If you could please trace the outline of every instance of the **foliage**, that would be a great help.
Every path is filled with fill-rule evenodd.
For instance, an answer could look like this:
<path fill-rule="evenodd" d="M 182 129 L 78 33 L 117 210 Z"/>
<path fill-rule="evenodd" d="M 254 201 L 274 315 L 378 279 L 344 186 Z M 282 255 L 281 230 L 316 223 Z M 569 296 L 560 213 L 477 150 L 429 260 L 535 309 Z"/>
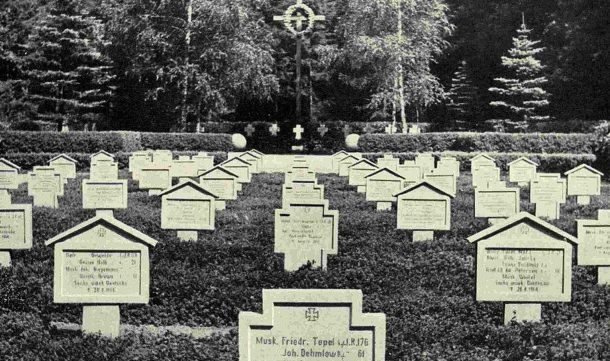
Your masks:
<path fill-rule="evenodd" d="M 459 129 L 464 125 L 459 125 L 476 119 L 476 111 L 480 103 L 478 100 L 478 93 L 470 78 L 468 65 L 466 61 L 462 61 L 451 80 L 451 85 L 447 95 L 448 99 L 447 106 L 450 110 L 451 121 L 455 130 Z"/>
<path fill-rule="evenodd" d="M 160 200 L 136 189 L 135 181 L 129 181 L 129 209 L 116 212 L 116 218 L 161 241 L 151 252 L 151 299 L 149 304 L 121 306 L 122 323 L 134 325 L 236 326 L 239 311 L 261 312 L 262 288 L 322 288 L 361 289 L 364 293 L 364 312 L 384 312 L 387 316 L 387 359 L 396 360 L 573 360 L 577 359 L 604 360 L 610 357 L 608 321 L 610 317 L 610 288 L 595 285 L 595 268 L 574 266 L 572 302 L 543 304 L 541 324 L 503 325 L 501 303 L 476 302 L 474 298 L 475 276 L 475 247 L 464 239 L 487 227 L 487 221 L 473 218 L 473 193 L 469 174 L 459 177 L 459 195 L 452 202 L 452 230 L 437 233 L 433 242 L 412 243 L 409 232 L 395 229 L 395 212 L 379 212 L 340 177 L 320 174 L 319 183 L 324 184 L 331 209 L 339 209 L 339 254 L 330 257 L 327 272 L 305 266 L 295 273 L 283 272 L 282 256 L 273 252 L 273 209 L 280 207 L 282 175 L 259 174 L 246 186 L 237 201 L 229 202 L 226 211 L 217 212 L 216 231 L 200 233 L 199 242 L 179 242 L 174 232 L 160 229 Z M 50 334 L 49 321 L 80 322 L 80 305 L 52 304 L 52 250 L 42 244 L 45 240 L 93 216 L 93 211 L 81 209 L 80 177 L 70 182 L 57 210 L 34 207 L 34 249 L 13 253 L 14 267 L 0 270 L 0 302 L 2 329 L 0 333 L 0 354 L 3 360 L 38 359 L 36 355 L 44 355 L 46 360 L 77 360 L 89 357 L 97 360 L 168 359 L 185 358 L 200 360 L 234 360 L 237 356 L 237 336 L 235 331 L 227 336 L 198 340 L 182 336 L 138 336 L 129 334 L 113 341 L 76 334 Z M 589 206 L 577 206 L 572 198 L 562 208 L 562 219 L 551 222 L 567 232 L 575 234 L 575 218 L 595 218 L 597 209 L 608 208 L 608 187 L 604 184 L 601 197 L 594 197 Z M 28 198 L 24 186 L 12 194 L 15 203 L 27 202 Z M 532 212 L 533 208 L 522 193 L 521 209 Z"/>

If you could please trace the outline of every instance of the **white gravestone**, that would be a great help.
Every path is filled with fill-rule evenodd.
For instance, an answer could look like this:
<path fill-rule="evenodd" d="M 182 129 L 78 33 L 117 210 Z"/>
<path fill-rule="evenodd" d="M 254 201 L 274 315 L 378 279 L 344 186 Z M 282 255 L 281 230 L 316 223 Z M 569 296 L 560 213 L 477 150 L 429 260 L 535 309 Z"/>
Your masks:
<path fill-rule="evenodd" d="M 537 170 L 538 164 L 525 157 L 521 157 L 509 163 L 508 162 L 509 172 L 509 181 L 516 183 L 521 187 L 529 185 L 531 181 L 535 179 Z"/>
<path fill-rule="evenodd" d="M 530 202 L 536 205 L 535 213 L 537 217 L 545 217 L 552 220 L 560 218 L 560 204 L 565 203 L 567 194 L 566 180 L 561 178 L 561 175 L 557 173 L 537 173 L 535 180 L 531 181 L 530 190 Z"/>
<path fill-rule="evenodd" d="M 577 261 L 578 265 L 587 266 L 597 266 L 598 270 L 598 284 L 603 285 L 610 285 L 610 210 L 604 209 L 598 210 L 598 220 L 577 220 L 578 239 L 579 241 L 577 256 Z"/>
<path fill-rule="evenodd" d="M 488 218 L 490 223 L 494 224 L 503 219 L 508 218 L 520 212 L 520 188 L 509 188 L 504 184 L 497 184 L 491 184 L 486 187 L 479 187 L 475 189 L 475 198 L 474 209 L 475 217 L 480 218 Z"/>
<path fill-rule="evenodd" d="M 380 211 L 391 210 L 393 202 L 396 202 L 395 194 L 405 187 L 405 178 L 399 174 L 387 168 L 382 168 L 365 176 L 366 184 L 366 200 L 376 202 L 377 210 Z"/>
<path fill-rule="evenodd" d="M 590 196 L 597 196 L 601 195 L 601 177 L 603 173 L 585 164 L 582 164 L 564 173 L 567 177 L 567 196 L 577 196 L 577 203 L 581 205 L 586 205 L 590 203 Z"/>
<path fill-rule="evenodd" d="M 352 186 L 356 186 L 358 193 L 366 193 L 366 181 L 365 176 L 374 172 L 380 168 L 374 163 L 366 159 L 361 159 L 348 167 L 348 184 Z"/>
<path fill-rule="evenodd" d="M 237 181 L 239 177 L 235 174 L 221 166 L 216 166 L 202 173 L 197 177 L 201 186 L 217 196 L 215 203 L 217 210 L 224 210 L 226 205 L 226 201 L 237 199 L 237 195 L 238 185 Z"/>

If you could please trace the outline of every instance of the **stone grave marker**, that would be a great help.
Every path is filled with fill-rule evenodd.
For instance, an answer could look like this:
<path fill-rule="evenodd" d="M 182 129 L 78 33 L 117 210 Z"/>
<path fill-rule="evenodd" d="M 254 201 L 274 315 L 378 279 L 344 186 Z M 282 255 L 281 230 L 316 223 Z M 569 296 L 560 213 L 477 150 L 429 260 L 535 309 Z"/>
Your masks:
<path fill-rule="evenodd" d="M 560 204 L 561 204 L 566 202 L 566 180 L 561 178 L 561 175 L 557 173 L 537 173 L 535 180 L 531 181 L 530 192 L 530 202 L 536 204 L 535 216 L 540 217 L 545 217 L 549 219 L 559 219 L 560 215 Z"/>
<path fill-rule="evenodd" d="M 238 184 L 237 181 L 239 177 L 235 174 L 219 165 L 209 170 L 202 173 L 198 176 L 199 183 L 202 187 L 218 197 L 215 202 L 216 210 L 224 210 L 226 205 L 226 201 L 237 199 L 237 188 Z"/>
<path fill-rule="evenodd" d="M 508 162 L 509 174 L 509 181 L 516 183 L 521 187 L 528 186 L 531 181 L 535 179 L 537 170 L 538 164 L 525 157 L 521 157 L 509 163 Z"/>
<path fill-rule="evenodd" d="M 149 195 L 156 195 L 160 194 L 164 190 L 170 188 L 172 184 L 172 179 L 170 175 L 170 168 L 166 166 L 151 166 L 153 165 L 142 168 L 140 171 L 139 188 L 143 190 L 148 190 Z"/>
<path fill-rule="evenodd" d="M 398 167 L 400 164 L 400 160 L 397 158 L 393 157 L 393 155 L 389 154 L 384 154 L 382 158 L 378 158 L 377 161 L 377 166 L 380 168 L 387 168 L 394 172 L 397 172 Z"/>
<path fill-rule="evenodd" d="M 152 155 L 147 151 L 137 151 L 132 153 L 132 154 L 129 158 L 129 165 L 128 163 L 129 170 L 132 174 L 132 179 L 139 180 L 140 172 L 143 167 L 151 166 L 152 160 Z"/>
<path fill-rule="evenodd" d="M 428 173 L 424 174 L 423 180 L 437 187 L 454 196 L 454 198 L 457 193 L 457 178 L 456 174 L 451 171 L 440 170 L 438 169 L 434 169 Z"/>
<path fill-rule="evenodd" d="M 405 185 L 405 178 L 396 172 L 384 167 L 377 170 L 365 176 L 366 184 L 366 200 L 376 202 L 376 207 L 378 211 L 392 210 L 392 203 L 396 201 L 394 194 L 398 193 Z"/>
<path fill-rule="evenodd" d="M 233 157 L 222 163 L 221 164 L 223 167 L 235 174 L 238 175 L 238 191 L 241 191 L 242 184 L 251 182 L 251 175 L 250 171 L 251 163 L 246 161 L 239 157 Z"/>
<path fill-rule="evenodd" d="M 421 128 L 416 124 L 412 124 L 408 129 L 408 133 L 411 134 L 421 134 Z"/>
<path fill-rule="evenodd" d="M 350 155 L 347 151 L 343 150 L 337 152 L 332 155 L 331 154 L 333 172 L 338 174 L 339 172 L 339 161 L 346 157 Z"/>
<path fill-rule="evenodd" d="M 471 174 L 475 175 L 474 174 L 478 168 L 482 165 L 492 166 L 496 166 L 496 162 L 495 159 L 484 153 L 480 153 L 470 159 L 471 167 Z"/>
<path fill-rule="evenodd" d="M 598 220 L 583 219 L 577 220 L 577 226 L 579 245 L 578 243 L 577 261 L 578 265 L 587 266 L 597 266 L 598 276 L 598 284 L 603 285 L 610 285 L 610 210 L 604 209 L 598 210 Z"/>
<path fill-rule="evenodd" d="M 504 316 L 505 324 L 515 321 L 541 321 L 541 302 L 569 302 L 571 298 L 571 282 L 573 245 L 579 243 L 576 238 L 552 225 L 526 212 L 521 212 L 468 238 L 469 242 L 477 244 L 476 267 L 476 300 L 480 302 L 504 302 Z"/>
<path fill-rule="evenodd" d="M 415 159 L 415 164 L 419 166 L 421 166 L 420 167 L 422 171 L 422 176 L 425 174 L 429 173 L 431 170 L 435 168 L 435 159 L 433 155 L 431 154 L 418 154 Z"/>
<path fill-rule="evenodd" d="M 404 189 L 394 195 L 397 199 L 397 229 L 413 230 L 413 242 L 432 240 L 434 235 L 433 232 L 439 230 L 449 231 L 450 228 L 451 212 L 451 203 L 452 195 L 437 187 L 425 181 L 423 181 Z"/>
<path fill-rule="evenodd" d="M 492 182 L 496 182 L 500 181 L 500 170 L 497 166 L 489 164 L 482 164 L 476 168 L 472 174 L 472 184 L 473 188 L 481 187 L 485 187 L 488 183 Z"/>
<path fill-rule="evenodd" d="M 577 196 L 577 203 L 581 205 L 589 205 L 591 196 L 597 196 L 601 194 L 601 177 L 603 173 L 585 164 L 582 164 L 564 173 L 567 177 L 567 196 Z"/>
<path fill-rule="evenodd" d="M 352 186 L 357 186 L 357 193 L 366 193 L 366 181 L 365 176 L 379 169 L 379 167 L 374 163 L 368 160 L 363 158 L 348 167 L 348 184 Z"/>
<path fill-rule="evenodd" d="M 3 188 L 0 192 L 7 193 L 0 196 L 0 267 L 10 267 L 11 263 L 11 251 L 14 250 L 32 249 L 33 232 L 32 234 L 32 206 L 29 204 L 12 204 L 7 188 Z"/>
<path fill-rule="evenodd" d="M 292 167 L 291 171 L 285 172 L 285 179 L 284 184 L 290 184 L 295 181 L 300 181 L 316 182 L 316 172 L 309 170 L 309 167 L 297 165 Z"/>
<path fill-rule="evenodd" d="M 162 203 L 161 212 L 161 229 L 173 229 L 178 231 L 178 238 L 187 241 L 196 241 L 198 238 L 198 230 L 215 230 L 215 199 L 218 197 L 195 182 L 188 180 L 176 185 L 164 191 L 160 194 Z"/>
<path fill-rule="evenodd" d="M 61 154 L 49 160 L 49 166 L 54 168 L 62 177 L 62 181 L 67 184 L 68 179 L 72 179 L 76 178 L 76 165 L 78 162 L 65 154 Z"/>
<path fill-rule="evenodd" d="M 105 160 L 98 160 L 91 163 L 90 168 L 90 179 L 92 180 L 101 181 L 114 180 L 118 179 L 119 174 L 118 163 L 113 161 Z"/>
<path fill-rule="evenodd" d="M 106 214 L 112 216 L 114 209 L 126 209 L 128 202 L 128 189 L 127 180 L 121 180 L 117 179 L 111 180 L 93 180 L 83 179 L 82 184 L 82 199 L 83 209 L 95 209 L 97 215 Z"/>
<path fill-rule="evenodd" d="M 405 161 L 402 165 L 399 165 L 397 169 L 397 173 L 402 176 L 405 180 L 405 186 L 409 186 L 418 183 L 422 180 L 422 171 L 420 166 L 415 165 L 413 161 L 409 162 Z"/>
<path fill-rule="evenodd" d="M 204 171 L 206 171 L 213 168 L 214 166 L 214 156 L 210 155 L 209 155 L 205 152 L 200 152 L 196 155 L 192 156 L 192 159 L 196 162 L 198 170 L 198 174 L 200 174 Z"/>
<path fill-rule="evenodd" d="M 386 323 L 385 314 L 377 313 L 362 313 L 363 297 L 361 290 L 337 289 L 263 289 L 262 307 L 264 313 L 239 312 L 239 361 L 282 361 L 290 359 L 299 360 L 326 360 L 331 361 L 350 360 L 385 361 Z"/>
<path fill-rule="evenodd" d="M 173 160 L 170 169 L 170 176 L 173 178 L 179 178 L 180 180 L 184 180 L 197 177 L 199 170 L 199 166 L 196 161 L 187 155 L 182 155 L 177 158 Z"/>
<path fill-rule="evenodd" d="M 489 223 L 494 224 L 503 221 L 503 219 L 508 218 L 520 212 L 520 188 L 508 188 L 504 182 L 499 182 L 490 184 L 486 187 L 479 187 L 475 188 L 475 198 L 474 209 L 475 217 L 480 218 L 488 218 Z"/>
<path fill-rule="evenodd" d="M 275 209 L 275 225 L 274 229 L 275 241 L 275 253 L 284 253 L 284 271 L 294 271 L 311 261 L 313 268 L 326 269 L 327 261 L 327 255 L 337 254 L 338 248 L 338 210 L 328 210 L 328 200 L 301 200 L 303 201 L 288 204 L 288 209 Z"/>
<path fill-rule="evenodd" d="M 106 162 L 112 162 L 116 161 L 114 155 L 110 153 L 103 150 L 100 150 L 90 156 L 90 162 L 91 164 L 95 163 L 99 161 Z"/>
<path fill-rule="evenodd" d="M 324 186 L 313 183 L 296 180 L 291 182 L 290 184 L 284 184 L 282 188 L 282 208 L 287 210 L 291 203 L 298 202 L 305 200 L 314 200 L 319 201 L 324 200 Z"/>
<path fill-rule="evenodd" d="M 57 180 L 57 195 L 59 196 L 63 196 L 64 194 L 64 186 L 66 182 L 63 178 L 63 175 L 59 172 L 53 167 L 49 166 L 34 166 L 33 168 L 33 172 L 39 174 L 51 174 L 56 176 Z"/>
<path fill-rule="evenodd" d="M 44 172 L 41 173 L 37 172 L 30 172 L 28 175 L 28 196 L 33 197 L 33 205 L 36 206 L 43 207 L 58 208 L 58 200 L 60 185 L 61 183 L 63 185 L 60 174 Z"/>
<path fill-rule="evenodd" d="M 338 161 L 339 176 L 347 177 L 349 174 L 349 167 L 360 160 L 361 158 L 355 156 L 350 154 L 342 158 Z"/>
<path fill-rule="evenodd" d="M 250 151 L 242 152 L 239 156 L 240 158 L 245 160 L 250 163 L 251 163 L 251 167 L 250 172 L 253 174 L 259 173 L 261 171 L 262 165 L 262 156 Z"/>
<path fill-rule="evenodd" d="M 455 157 L 451 156 L 442 156 L 437 164 L 436 170 L 440 172 L 449 172 L 454 173 L 458 178 L 460 174 L 460 163 Z"/>
<path fill-rule="evenodd" d="M 21 168 L 15 164 L 4 158 L 0 158 L 0 203 L 4 202 L 1 198 L 8 198 L 8 204 L 11 200 L 8 190 L 18 189 L 20 182 L 20 177 L 19 172 Z"/>
<path fill-rule="evenodd" d="M 96 216 L 46 241 L 45 245 L 54 247 L 53 299 L 55 303 L 83 304 L 82 329 L 84 333 L 99 333 L 108 337 L 119 337 L 120 319 L 119 304 L 129 303 L 146 304 L 149 300 L 149 249 L 155 246 L 157 241 L 112 217 L 106 216 Z"/>
<path fill-rule="evenodd" d="M 168 150 L 154 150 L 152 153 L 152 162 L 155 166 L 164 167 L 171 167 L 171 166 L 173 162 L 173 155 L 172 151 Z"/>

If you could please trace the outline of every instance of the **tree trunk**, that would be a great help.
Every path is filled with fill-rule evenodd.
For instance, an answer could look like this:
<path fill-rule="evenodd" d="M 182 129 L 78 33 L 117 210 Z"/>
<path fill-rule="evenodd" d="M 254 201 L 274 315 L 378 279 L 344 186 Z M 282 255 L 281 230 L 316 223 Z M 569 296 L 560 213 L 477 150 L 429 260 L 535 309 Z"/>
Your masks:
<path fill-rule="evenodd" d="M 188 106 L 187 102 L 189 81 L 189 73 L 190 62 L 189 58 L 191 37 L 192 9 L 192 0 L 189 0 L 187 4 L 187 22 L 186 27 L 185 42 L 186 48 L 184 66 L 184 84 L 183 89 L 181 109 L 180 128 L 181 131 L 186 131 L 187 126 Z"/>
<path fill-rule="evenodd" d="M 402 58 L 401 53 L 399 53 L 398 66 L 398 80 L 399 96 L 400 112 L 400 116 L 402 127 L 402 132 L 405 133 L 407 132 L 407 126 L 405 108 L 404 83 L 404 74 L 402 62 Z M 403 37 L 402 16 L 402 9 L 401 5 L 402 1 L 400 0 L 398 2 L 398 38 L 400 43 Z"/>

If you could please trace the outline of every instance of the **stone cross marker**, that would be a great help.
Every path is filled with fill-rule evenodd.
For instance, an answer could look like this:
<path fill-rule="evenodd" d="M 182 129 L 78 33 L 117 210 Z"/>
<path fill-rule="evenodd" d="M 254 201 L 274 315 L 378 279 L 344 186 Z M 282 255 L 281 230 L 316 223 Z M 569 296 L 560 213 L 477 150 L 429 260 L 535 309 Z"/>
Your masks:
<path fill-rule="evenodd" d="M 610 285 L 610 210 L 604 209 L 598 210 L 598 220 L 577 220 L 578 239 L 579 241 L 577 256 L 577 261 L 578 265 L 587 266 L 597 266 L 598 270 L 598 284 L 603 285 Z"/>
<path fill-rule="evenodd" d="M 428 173 L 435 168 L 435 159 L 433 155 L 431 154 L 418 154 L 415 159 L 415 164 L 419 166 L 420 166 L 422 172 L 422 176 Z"/>
<path fill-rule="evenodd" d="M 237 200 L 237 181 L 239 176 L 226 169 L 221 166 L 217 166 L 203 173 L 198 176 L 199 182 L 201 186 L 218 197 L 215 202 L 216 208 L 218 210 L 225 210 L 226 201 L 231 200 Z"/>
<path fill-rule="evenodd" d="M 366 181 L 365 176 L 379 169 L 379 167 L 374 163 L 368 160 L 363 158 L 348 167 L 348 184 L 352 186 L 357 186 L 357 193 L 366 193 Z"/>
<path fill-rule="evenodd" d="M 18 186 L 17 178 L 20 167 L 3 158 L 0 161 L 0 267 L 9 267 L 11 264 L 11 250 L 31 249 L 32 245 L 32 205 L 28 204 L 12 204 L 9 189 L 16 189 Z"/>
<path fill-rule="evenodd" d="M 294 128 L 293 129 L 293 133 L 295 133 L 295 139 L 297 140 L 301 140 L 302 138 L 302 133 L 304 133 L 304 129 L 302 128 L 300 124 L 299 124 Z"/>
<path fill-rule="evenodd" d="M 291 203 L 297 203 L 304 200 L 311 200 L 320 201 L 324 200 L 324 186 L 314 183 L 299 181 L 294 181 L 289 184 L 284 184 L 282 188 L 282 208 L 287 210 Z"/>
<path fill-rule="evenodd" d="M 61 179 L 61 175 L 57 173 L 39 172 L 34 171 L 28 174 L 28 196 L 33 196 L 33 205 L 36 206 L 43 207 L 58 208 L 58 197 L 60 193 L 60 189 L 63 184 Z"/>
<path fill-rule="evenodd" d="M 197 168 L 197 175 L 198 175 L 214 167 L 214 157 L 213 155 L 209 155 L 205 152 L 198 152 L 198 154 L 191 157 L 196 162 Z"/>
<path fill-rule="evenodd" d="M 20 177 L 19 172 L 21 168 L 15 164 L 3 158 L 0 158 L 0 204 L 11 204 L 11 198 L 9 190 L 18 189 L 20 181 L 19 178 Z"/>
<path fill-rule="evenodd" d="M 325 124 L 322 123 L 317 129 L 317 130 L 321 137 L 325 137 L 324 136 L 328 131 L 328 129 Z"/>
<path fill-rule="evenodd" d="M 500 181 L 500 168 L 492 164 L 482 164 L 473 170 L 475 171 L 472 174 L 472 184 L 473 188 L 482 187 L 486 187 L 488 183 L 493 182 L 491 183 Z"/>
<path fill-rule="evenodd" d="M 338 253 L 338 219 L 339 215 L 337 210 L 328 210 L 328 200 L 301 200 L 300 202 L 290 203 L 287 209 L 275 209 L 275 253 L 284 253 L 284 270 L 293 272 L 309 262 L 316 268 L 326 269 L 327 255 Z"/>
<path fill-rule="evenodd" d="M 444 191 L 425 181 L 413 185 L 404 189 L 394 195 L 397 199 L 397 229 L 413 230 L 413 242 L 432 240 L 434 235 L 434 230 L 443 230 L 447 231 L 450 229 L 451 211 L 451 203 L 452 195 Z"/>
<path fill-rule="evenodd" d="M 149 300 L 149 249 L 155 246 L 158 241 L 111 217 L 105 216 L 96 216 L 46 241 L 45 245 L 54 247 L 53 299 L 55 303 L 83 303 L 82 329 L 84 333 L 98 333 L 110 337 L 119 337 L 120 323 L 119 304 L 127 303 L 146 304 Z"/>
<path fill-rule="evenodd" d="M 390 154 L 384 154 L 382 158 L 378 158 L 376 162 L 379 168 L 387 168 L 393 171 L 394 172 L 396 172 L 400 163 L 399 159 Z"/>
<path fill-rule="evenodd" d="M 525 157 L 521 157 L 509 163 L 508 162 L 509 172 L 509 181 L 517 183 L 521 187 L 529 185 L 531 181 L 535 179 L 537 170 L 538 164 Z"/>
<path fill-rule="evenodd" d="M 170 188 L 172 183 L 172 180 L 170 172 L 170 167 L 160 165 L 162 166 L 148 166 L 140 169 L 139 188 L 144 190 L 148 190 L 149 195 L 156 195 L 160 194 L 164 190 Z"/>
<path fill-rule="evenodd" d="M 536 204 L 536 208 L 535 213 L 537 217 L 545 217 L 552 220 L 560 218 L 560 204 L 565 203 L 566 201 L 566 179 L 561 179 L 561 175 L 557 173 L 538 173 L 535 179 L 531 182 L 530 191 L 530 202 Z"/>
<path fill-rule="evenodd" d="M 567 196 L 577 196 L 577 203 L 581 205 L 586 205 L 590 203 L 590 197 L 602 194 L 601 193 L 601 177 L 603 173 L 585 164 L 582 164 L 564 173 L 567 177 Z"/>
<path fill-rule="evenodd" d="M 248 124 L 245 128 L 245 131 L 248 137 L 250 137 L 254 134 L 255 130 L 255 127 L 252 126 L 252 124 Z"/>
<path fill-rule="evenodd" d="M 269 131 L 272 136 L 277 136 L 280 130 L 280 128 L 277 123 L 275 123 L 271 126 L 269 127 Z"/>
<path fill-rule="evenodd" d="M 504 184 L 494 183 L 486 187 L 479 187 L 475 188 L 475 198 L 474 209 L 475 217 L 487 218 L 491 224 L 495 224 L 520 212 L 520 188 L 509 188 Z"/>
<path fill-rule="evenodd" d="M 217 196 L 191 180 L 187 180 L 164 191 L 160 194 L 162 203 L 161 210 L 161 229 L 172 229 L 178 231 L 178 238 L 185 241 L 194 241 L 198 240 L 198 230 L 215 230 L 215 200 Z"/>
<path fill-rule="evenodd" d="M 361 290 L 313 289 L 264 289 L 262 305 L 263 310 L 262 314 L 250 312 L 239 312 L 239 361 L 282 361 L 290 359 L 299 360 L 312 360 L 345 361 L 352 360 L 385 361 L 386 327 L 386 319 L 383 313 L 362 313 L 363 297 Z"/>
<path fill-rule="evenodd" d="M 170 169 L 170 178 L 177 178 L 180 180 L 184 180 L 196 177 L 199 171 L 199 166 L 197 162 L 189 156 L 188 155 L 184 156 L 180 156 L 176 159 L 173 160 Z"/>
<path fill-rule="evenodd" d="M 576 238 L 552 225 L 526 212 L 521 212 L 468 238 L 468 241 L 477 245 L 476 267 L 476 300 L 484 302 L 505 302 L 504 313 L 505 325 L 513 321 L 541 321 L 541 306 L 539 302 L 569 302 L 571 298 L 571 282 L 573 245 L 579 243 Z"/>
<path fill-rule="evenodd" d="M 127 180 L 121 180 L 117 179 L 113 180 L 90 180 L 84 179 L 82 182 L 82 201 L 83 209 L 95 209 L 97 215 L 104 214 L 113 215 L 113 209 L 126 209 L 128 204 L 128 189 Z"/>
<path fill-rule="evenodd" d="M 393 124 L 388 124 L 384 129 L 385 133 L 388 134 L 395 134 L 397 131 L 397 129 L 395 125 Z"/>
<path fill-rule="evenodd" d="M 365 176 L 366 184 L 366 200 L 377 202 L 376 207 L 378 211 L 391 210 L 393 202 L 396 202 L 396 197 L 393 195 L 397 193 L 405 186 L 405 179 L 404 177 L 388 168 L 383 167 Z"/>

